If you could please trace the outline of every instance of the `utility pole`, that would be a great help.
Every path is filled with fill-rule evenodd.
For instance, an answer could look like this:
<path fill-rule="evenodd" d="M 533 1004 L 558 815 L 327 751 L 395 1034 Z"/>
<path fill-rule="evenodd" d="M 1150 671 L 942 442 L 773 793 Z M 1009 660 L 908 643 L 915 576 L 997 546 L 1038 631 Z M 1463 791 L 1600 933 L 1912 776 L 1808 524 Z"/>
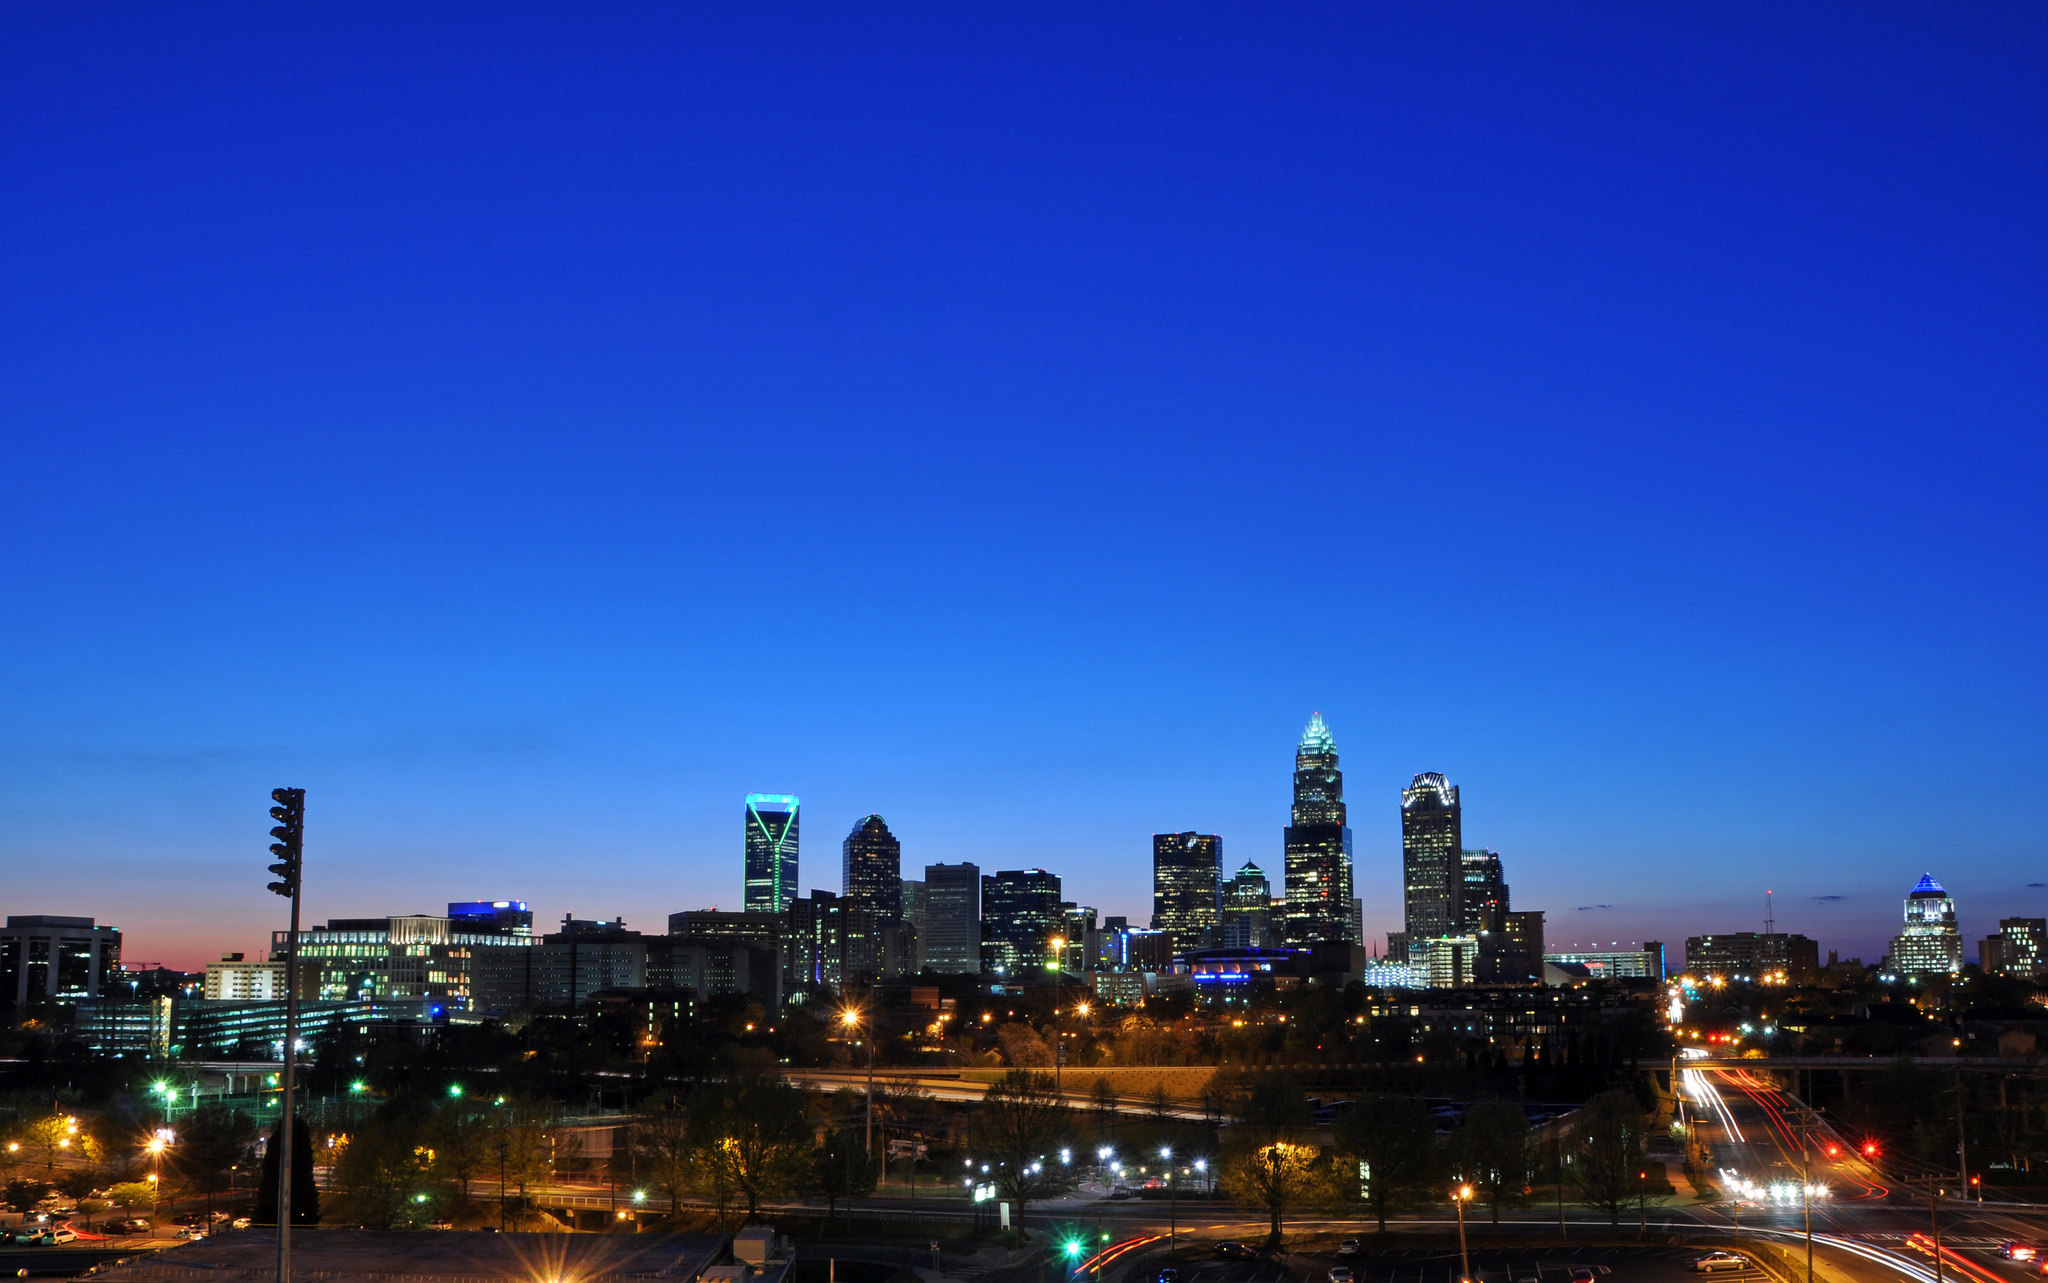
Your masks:
<path fill-rule="evenodd" d="M 270 831 L 275 840 L 269 850 L 279 859 L 268 867 L 279 879 L 268 884 L 269 890 L 290 900 L 289 927 L 286 943 L 286 1011 L 281 1078 L 280 1125 L 278 1134 L 277 1283 L 291 1283 L 290 1240 L 293 1174 L 293 1143 L 296 1126 L 295 1101 L 295 1050 L 298 1003 L 298 970 L 305 789 L 280 787 L 272 790 L 271 817 L 278 822 Z"/>
<path fill-rule="evenodd" d="M 1957 1110 L 1959 1173 L 1959 1191 L 1966 1198 L 1971 1185 L 1967 1160 L 1967 1140 L 1965 1124 L 1965 1110 L 1966 1098 L 1961 1084 L 1960 1069 L 1955 1070 L 1955 1088 L 1957 1100 Z"/>

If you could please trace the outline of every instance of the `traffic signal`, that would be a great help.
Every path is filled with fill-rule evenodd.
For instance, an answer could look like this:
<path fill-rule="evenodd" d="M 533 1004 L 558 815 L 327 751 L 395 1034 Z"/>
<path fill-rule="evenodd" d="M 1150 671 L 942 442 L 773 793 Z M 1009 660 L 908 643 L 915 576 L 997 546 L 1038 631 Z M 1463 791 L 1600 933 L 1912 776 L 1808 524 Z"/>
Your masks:
<path fill-rule="evenodd" d="M 268 890 L 289 899 L 297 894 L 300 882 L 305 790 L 292 788 L 278 788 L 271 791 L 275 804 L 270 809 L 271 817 L 278 822 L 270 832 L 275 840 L 269 850 L 278 860 L 268 867 L 279 880 L 268 883 Z"/>

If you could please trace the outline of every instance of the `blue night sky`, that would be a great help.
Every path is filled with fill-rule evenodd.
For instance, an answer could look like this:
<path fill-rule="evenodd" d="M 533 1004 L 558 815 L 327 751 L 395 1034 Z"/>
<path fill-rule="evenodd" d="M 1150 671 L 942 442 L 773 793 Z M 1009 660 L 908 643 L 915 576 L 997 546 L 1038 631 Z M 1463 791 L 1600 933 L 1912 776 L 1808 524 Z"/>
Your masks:
<path fill-rule="evenodd" d="M 1464 789 L 1466 843 L 1502 851 L 1517 908 L 1547 909 L 1554 945 L 1755 928 L 1771 887 L 1782 926 L 1873 961 L 1922 871 L 1956 892 L 1971 948 L 2001 914 L 2048 912 L 2043 485 L 2048 359 L 2048 8 L 1986 5 L 832 6 L 11 6 L 0 19 L 0 570 L 0 911 L 88 913 L 125 929 L 130 959 L 192 966 L 223 949 L 258 950 L 284 910 L 263 888 L 269 787 L 309 789 L 309 916 L 435 911 L 449 898 L 525 897 L 543 920 L 738 905 L 744 793 L 803 796 L 803 887 L 839 887 L 839 840 L 868 811 L 888 818 L 907 860 L 1050 867 L 1103 912 L 1148 916 L 1151 832 L 1199 828 L 1277 875 L 1296 738 L 1321 709 L 1342 751 L 1369 932 L 1399 927 L 1398 789 L 1438 769 Z"/>

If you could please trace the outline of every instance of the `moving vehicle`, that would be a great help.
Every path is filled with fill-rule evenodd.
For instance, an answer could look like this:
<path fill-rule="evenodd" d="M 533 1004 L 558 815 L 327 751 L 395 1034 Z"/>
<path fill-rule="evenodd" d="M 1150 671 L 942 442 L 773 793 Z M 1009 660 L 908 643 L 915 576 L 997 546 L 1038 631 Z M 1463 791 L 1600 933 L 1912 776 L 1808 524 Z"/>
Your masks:
<path fill-rule="evenodd" d="M 2001 1245 L 2000 1252 L 2006 1259 L 2020 1261 L 2036 1260 L 2040 1257 L 2039 1249 L 2035 1245 L 2016 1241 L 2007 1241 Z"/>
<path fill-rule="evenodd" d="M 1332 1266 L 1328 1272 L 1329 1283 L 1354 1283 L 1354 1274 L 1348 1266 Z"/>
<path fill-rule="evenodd" d="M 1706 1273 L 1727 1270 L 1741 1271 L 1749 1267 L 1749 1259 L 1739 1254 L 1717 1250 L 1695 1259 L 1691 1268 L 1696 1272 Z"/>
<path fill-rule="evenodd" d="M 1582 1266 L 1570 1268 L 1570 1283 L 1597 1283 L 1597 1272 L 1593 1267 Z"/>
<path fill-rule="evenodd" d="M 244 1216 L 242 1217 L 236 1217 L 231 1223 L 231 1228 L 238 1230 L 244 1230 L 251 1227 L 252 1221 L 249 1217 Z"/>
<path fill-rule="evenodd" d="M 1244 1243 L 1237 1241 L 1226 1241 L 1216 1245 L 1215 1252 L 1216 1257 L 1227 1259 L 1248 1260 L 1256 1258 L 1256 1251 Z"/>
<path fill-rule="evenodd" d="M 1160 1270 L 1156 1277 L 1156 1283 L 1180 1283 L 1180 1273 L 1176 1268 L 1168 1267 Z"/>
<path fill-rule="evenodd" d="M 1357 1256 L 1361 1250 L 1360 1241 L 1354 1238 L 1348 1238 L 1341 1241 L 1337 1249 L 1337 1254 L 1341 1257 Z"/>

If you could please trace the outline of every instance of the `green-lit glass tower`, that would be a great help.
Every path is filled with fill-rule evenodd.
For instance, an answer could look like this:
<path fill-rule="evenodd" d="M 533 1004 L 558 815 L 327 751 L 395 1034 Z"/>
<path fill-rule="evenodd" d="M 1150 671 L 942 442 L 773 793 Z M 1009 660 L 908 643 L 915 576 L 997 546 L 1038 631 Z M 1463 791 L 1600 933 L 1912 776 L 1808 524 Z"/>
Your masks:
<path fill-rule="evenodd" d="M 1341 777 L 1333 738 L 1318 712 L 1306 727 L 1297 750 L 1291 823 L 1284 831 L 1285 937 L 1287 944 L 1358 943 L 1352 905 L 1352 834 L 1347 824 Z"/>
<path fill-rule="evenodd" d="M 792 795 L 749 794 L 746 798 L 744 912 L 781 914 L 797 896 L 799 828 L 798 824 L 799 798 Z"/>

